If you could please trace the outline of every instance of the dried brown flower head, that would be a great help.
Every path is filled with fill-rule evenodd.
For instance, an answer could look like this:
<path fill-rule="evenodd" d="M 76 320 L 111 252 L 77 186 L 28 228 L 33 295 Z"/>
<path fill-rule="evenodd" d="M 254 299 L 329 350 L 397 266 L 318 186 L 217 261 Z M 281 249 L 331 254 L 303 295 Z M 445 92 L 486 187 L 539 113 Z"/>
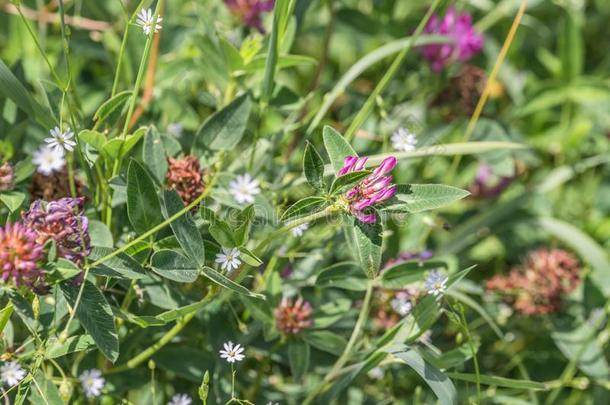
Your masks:
<path fill-rule="evenodd" d="M 432 105 L 439 107 L 443 110 L 443 116 L 448 122 L 459 116 L 470 116 L 474 112 L 477 103 L 487 82 L 487 77 L 485 71 L 475 66 L 470 65 L 466 65 L 457 76 L 450 79 L 449 85 L 440 92 L 432 102 Z"/>
<path fill-rule="evenodd" d="M 559 311 L 561 307 L 561 299 L 563 295 L 572 292 L 578 285 L 580 281 L 580 266 L 578 260 L 569 252 L 559 249 L 547 249 L 543 248 L 530 253 L 526 259 L 521 265 L 516 267 L 506 276 L 500 275 L 494 277 L 487 282 L 487 288 L 503 295 L 508 303 L 513 305 L 516 310 L 526 315 L 541 315 Z"/>
<path fill-rule="evenodd" d="M 61 170 L 47 175 L 37 172 L 33 174 L 30 188 L 31 200 L 34 201 L 40 199 L 47 201 L 52 201 L 71 196 L 68 173 L 66 167 Z M 78 196 L 82 196 L 84 185 L 78 178 L 75 178 L 76 194 Z"/>
<path fill-rule="evenodd" d="M 0 191 L 5 191 L 10 190 L 13 186 L 14 175 L 12 166 L 7 162 L 0 166 Z"/>
<path fill-rule="evenodd" d="M 312 326 L 313 322 L 311 318 L 313 311 L 311 304 L 300 297 L 293 302 L 290 298 L 284 297 L 279 305 L 274 312 L 276 321 L 276 325 L 279 330 L 287 334 L 295 335 L 303 330 Z"/>
<path fill-rule="evenodd" d="M 187 205 L 193 202 L 198 196 L 202 194 L 205 189 L 205 185 L 203 181 L 203 174 L 197 156 L 189 155 L 179 159 L 168 157 L 167 160 L 169 165 L 166 177 L 168 187 L 176 191 Z"/>

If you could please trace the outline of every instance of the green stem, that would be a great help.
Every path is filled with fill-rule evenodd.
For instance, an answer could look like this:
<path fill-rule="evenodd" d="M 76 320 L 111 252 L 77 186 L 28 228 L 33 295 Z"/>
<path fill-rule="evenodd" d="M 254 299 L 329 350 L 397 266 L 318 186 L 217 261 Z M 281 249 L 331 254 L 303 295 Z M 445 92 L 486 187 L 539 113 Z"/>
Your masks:
<path fill-rule="evenodd" d="M 527 6 L 527 0 L 522 0 L 519 8 L 492 69 L 486 81 L 486 83 L 469 122 L 464 135 L 464 142 L 468 142 L 477 124 L 481 114 L 490 94 L 492 86 L 513 41 L 518 28 Z M 453 179 L 457 171 L 461 158 L 460 154 L 455 157 L 449 170 L 449 184 L 453 183 Z"/>
<path fill-rule="evenodd" d="M 419 37 L 425 26 L 428 22 L 441 0 L 435 0 L 416 29 L 408 45 L 397 55 L 392 64 L 375 88 L 348 128 L 344 136 L 347 141 L 351 140 L 356 132 L 361 126 L 367 118 L 374 106 L 378 98 L 386 88 L 397 72 L 409 52 Z"/>
<path fill-rule="evenodd" d="M 357 341 L 360 336 L 361 331 L 364 325 L 370 309 L 371 302 L 374 283 L 369 280 L 366 291 L 362 307 L 355 326 L 348 342 L 343 352 L 333 366 L 329 373 L 327 373 L 323 380 L 312 389 L 302 405 L 310 405 L 320 391 L 324 388 L 327 383 L 333 379 L 350 359 L 353 353 Z"/>
<path fill-rule="evenodd" d="M 66 157 L 67 157 L 68 178 L 69 184 L 70 193 L 72 197 L 72 198 L 76 198 L 77 194 L 75 180 L 73 162 L 73 155 L 72 153 L 68 153 Z"/>
<path fill-rule="evenodd" d="M 476 349 L 474 346 L 473 340 L 466 320 L 463 307 L 460 306 L 459 316 L 463 325 L 463 329 L 468 341 L 469 346 L 472 355 L 475 372 L 476 378 L 477 397 L 477 401 L 480 405 L 481 401 L 481 393 L 480 370 L 477 355 Z"/>
<path fill-rule="evenodd" d="M 115 96 L 117 92 L 118 88 L 118 84 L 122 67 L 122 64 L 127 42 L 129 30 L 129 27 L 136 16 L 138 11 L 141 9 L 144 0 L 141 0 L 133 13 L 130 18 L 128 18 L 123 37 L 118 57 L 117 67 L 116 69 L 112 88 L 111 97 Z M 122 0 L 120 5 L 124 6 L 123 5 Z"/>
<path fill-rule="evenodd" d="M 120 138 L 124 140 L 126 137 L 130 126 L 130 122 L 134 111 L 142 82 L 144 77 L 145 71 L 149 58 L 153 40 L 156 33 L 154 32 L 159 15 L 159 11 L 163 5 L 164 0 L 159 0 L 154 11 L 154 18 L 152 24 L 152 32 L 148 36 L 145 47 L 139 67 L 129 105 L 122 132 L 121 133 Z M 110 229 L 112 218 L 112 201 L 113 193 L 109 192 L 107 197 L 108 201 L 106 208 L 106 224 Z M 119 173 L 121 165 L 121 159 L 117 158 L 114 162 L 111 178 L 115 177 Z"/>
<path fill-rule="evenodd" d="M 181 332 L 184 327 L 193 319 L 197 313 L 196 311 L 186 315 L 182 318 L 178 320 L 174 326 L 154 344 L 131 359 L 126 363 L 110 370 L 106 373 L 118 373 L 132 369 L 138 366 L 148 359 L 164 346 L 170 342 L 177 334 Z"/>
<path fill-rule="evenodd" d="M 43 49 L 39 41 L 37 36 L 32 29 L 29 24 L 26 18 L 23 14 L 19 4 L 17 3 L 15 6 L 22 20 L 34 42 L 36 46 L 46 63 L 57 85 L 63 90 L 65 87 L 63 84 L 63 82 L 58 75 Z"/>

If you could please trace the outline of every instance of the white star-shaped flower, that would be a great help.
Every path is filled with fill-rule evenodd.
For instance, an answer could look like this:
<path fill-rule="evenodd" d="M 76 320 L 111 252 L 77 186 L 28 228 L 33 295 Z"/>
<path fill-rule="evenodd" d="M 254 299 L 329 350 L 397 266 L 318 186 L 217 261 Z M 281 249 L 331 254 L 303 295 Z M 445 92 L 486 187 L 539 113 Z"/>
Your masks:
<path fill-rule="evenodd" d="M 137 16 L 136 23 L 142 27 L 143 31 L 146 35 L 150 35 L 153 30 L 153 25 L 155 22 L 154 16 L 152 11 L 149 7 L 148 9 L 141 9 Z M 155 33 L 162 29 L 162 24 L 161 26 L 162 18 L 160 15 L 157 15 L 157 18 L 154 30 Z"/>
<path fill-rule="evenodd" d="M 224 350 L 220 350 L 220 357 L 227 360 L 227 362 L 232 363 L 243 360 L 245 357 L 244 353 L 244 348 L 239 344 L 234 345 L 231 341 L 229 341 L 223 344 Z"/>
<path fill-rule="evenodd" d="M 424 286 L 428 293 L 433 295 L 437 297 L 442 295 L 446 291 L 448 278 L 445 274 L 437 270 L 432 270 L 428 275 L 425 281 Z"/>
<path fill-rule="evenodd" d="M 45 175 L 49 175 L 56 171 L 61 170 L 65 164 L 64 153 L 62 149 L 53 148 L 47 145 L 42 145 L 38 150 L 33 152 L 32 159 L 33 164 L 36 165 L 38 172 Z"/>
<path fill-rule="evenodd" d="M 258 180 L 254 179 L 247 173 L 243 175 L 238 175 L 229 185 L 229 191 L 230 193 L 238 204 L 250 204 L 254 202 L 256 195 L 260 193 L 260 189 Z"/>
<path fill-rule="evenodd" d="M 45 142 L 51 147 L 57 150 L 64 151 L 73 151 L 76 144 L 77 143 L 71 139 L 74 137 L 74 133 L 69 129 L 63 132 L 57 126 L 50 130 L 51 137 L 45 138 Z"/>
<path fill-rule="evenodd" d="M 217 253 L 216 256 L 215 262 L 220 264 L 222 269 L 225 270 L 231 271 L 238 268 L 242 263 L 240 259 L 239 260 L 240 253 L 239 249 L 235 248 L 228 248 L 222 247 L 222 253 Z"/>
<path fill-rule="evenodd" d="M 291 231 L 293 236 L 298 237 L 302 236 L 305 230 L 306 230 L 309 228 L 309 224 L 308 223 L 304 223 L 293 228 L 292 229 Z"/>
<path fill-rule="evenodd" d="M 102 376 L 101 370 L 96 369 L 90 369 L 85 371 L 78 377 L 83 391 L 88 399 L 89 398 L 99 397 L 103 388 L 105 384 L 105 380 Z"/>
<path fill-rule="evenodd" d="M 0 368 L 0 378 L 2 382 L 11 387 L 16 385 L 26 376 L 26 371 L 15 361 L 11 361 L 3 364 Z"/>
<path fill-rule="evenodd" d="M 407 152 L 412 151 L 416 149 L 417 140 L 416 135 L 410 132 L 404 128 L 400 128 L 395 131 L 391 137 L 392 147 L 397 151 Z"/>
<path fill-rule="evenodd" d="M 192 400 L 188 395 L 184 394 L 176 394 L 171 398 L 170 402 L 167 403 L 167 405 L 190 405 L 192 404 Z"/>

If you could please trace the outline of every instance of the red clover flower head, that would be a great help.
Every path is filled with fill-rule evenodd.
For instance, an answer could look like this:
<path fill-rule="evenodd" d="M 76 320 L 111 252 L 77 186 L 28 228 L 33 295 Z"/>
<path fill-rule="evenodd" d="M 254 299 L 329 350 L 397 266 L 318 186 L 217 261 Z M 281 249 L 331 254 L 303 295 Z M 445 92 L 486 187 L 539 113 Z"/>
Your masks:
<path fill-rule="evenodd" d="M 526 259 L 521 265 L 516 267 L 507 275 L 498 275 L 487 281 L 487 289 L 501 293 L 509 304 L 513 305 L 515 309 L 525 315 L 541 315 L 556 312 L 561 309 L 561 297 L 573 291 L 580 282 L 580 266 L 578 260 L 570 253 L 561 249 L 547 249 L 543 248 L 530 253 Z"/>
<path fill-rule="evenodd" d="M 43 277 L 43 273 L 39 265 L 43 255 L 43 245 L 37 241 L 37 234 L 20 222 L 12 224 L 8 222 L 4 227 L 0 227 L 0 270 L 3 283 L 11 282 L 15 286 L 24 286 L 36 287 Z"/>
<path fill-rule="evenodd" d="M 262 13 L 272 11 L 273 9 L 275 0 L 224 0 L 225 5 L 230 9 L 232 13 L 238 17 L 249 27 L 257 29 L 260 32 L 264 34 L 265 30 L 262 24 L 261 15 Z"/>
<path fill-rule="evenodd" d="M 24 224 L 36 232 L 38 243 L 44 244 L 49 240 L 54 240 L 57 246 L 59 256 L 78 264 L 90 253 L 90 238 L 88 228 L 88 219 L 84 214 L 84 198 L 64 198 L 46 203 L 40 199 L 34 202 L 23 216 Z"/>
<path fill-rule="evenodd" d="M 424 33 L 428 34 L 448 36 L 452 41 L 451 43 L 437 44 L 432 44 L 424 46 L 422 50 L 423 56 L 431 62 L 432 68 L 435 72 L 441 71 L 445 65 L 453 61 L 466 62 L 478 53 L 479 53 L 483 46 L 484 40 L 483 36 L 474 29 L 470 15 L 466 13 L 460 15 L 452 5 L 447 11 L 443 18 L 435 14 L 430 19 L 424 29 Z"/>
<path fill-rule="evenodd" d="M 392 176 L 388 175 L 397 164 L 397 159 L 392 156 L 383 160 L 380 166 L 375 169 L 371 174 L 344 195 L 348 203 L 350 212 L 358 219 L 365 223 L 373 223 L 377 220 L 374 212 L 368 212 L 367 208 L 383 202 L 393 197 L 396 192 L 396 187 L 392 183 Z M 363 170 L 368 159 L 367 157 L 359 158 L 355 156 L 347 156 L 344 160 L 344 165 L 337 175 L 340 176 L 353 172 Z"/>
<path fill-rule="evenodd" d="M 312 326 L 313 322 L 311 318 L 313 311 L 311 304 L 300 297 L 293 302 L 290 298 L 283 297 L 281 303 L 274 311 L 277 328 L 287 334 L 295 335 L 303 330 Z"/>

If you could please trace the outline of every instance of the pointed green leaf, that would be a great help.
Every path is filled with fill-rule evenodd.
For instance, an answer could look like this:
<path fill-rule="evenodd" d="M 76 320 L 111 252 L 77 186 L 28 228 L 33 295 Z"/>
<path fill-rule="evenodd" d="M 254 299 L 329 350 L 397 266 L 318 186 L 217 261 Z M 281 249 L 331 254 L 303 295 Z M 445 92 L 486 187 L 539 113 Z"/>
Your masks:
<path fill-rule="evenodd" d="M 167 249 L 162 249 L 154 253 L 151 259 L 151 269 L 156 273 L 163 277 L 167 278 L 174 281 L 187 283 L 195 281 L 197 279 L 199 272 L 197 266 L 198 265 L 188 258 L 174 251 Z"/>
<path fill-rule="evenodd" d="M 394 197 L 387 202 L 381 209 L 385 211 L 416 213 L 440 208 L 458 200 L 464 198 L 470 194 L 469 192 L 455 187 L 438 184 L 412 184 L 410 185 L 397 185 L 397 191 Z"/>
<path fill-rule="evenodd" d="M 415 260 L 413 261 L 402 262 L 388 268 L 384 269 L 383 273 L 380 278 L 381 283 L 384 288 L 403 288 L 412 283 L 422 280 L 426 271 L 441 268 L 447 268 L 447 263 L 443 261 L 432 260 L 426 261 L 421 261 Z"/>
<path fill-rule="evenodd" d="M 309 368 L 310 354 L 310 348 L 307 343 L 299 339 L 290 341 L 288 347 L 288 359 L 292 375 L 295 381 L 301 381 Z"/>
<path fill-rule="evenodd" d="M 457 403 L 456 400 L 457 395 L 455 387 L 449 378 L 437 368 L 424 360 L 420 354 L 404 345 L 399 345 L 386 349 L 385 351 L 410 366 L 425 381 L 435 394 L 442 405 L 452 405 Z"/>
<path fill-rule="evenodd" d="M 84 280 L 84 288 L 79 305 L 76 309 L 76 317 L 87 332 L 94 340 L 100 350 L 111 362 L 115 362 L 119 355 L 119 346 L 118 335 L 116 331 L 112 309 L 98 288 L 88 280 Z M 66 299 L 73 309 L 78 295 L 80 286 L 76 286 L 70 283 L 62 283 L 60 287 Z"/>
<path fill-rule="evenodd" d="M 49 110 L 37 102 L 10 70 L 6 64 L 0 58 L 0 95 L 9 99 L 32 118 L 38 121 L 45 128 L 50 129 L 56 125 L 56 121 Z"/>
<path fill-rule="evenodd" d="M 144 270 L 138 262 L 128 255 L 124 253 L 119 253 L 113 257 L 91 268 L 90 272 L 96 275 L 103 276 L 126 279 L 141 279 L 146 277 L 146 274 Z M 93 262 L 112 253 L 113 249 L 111 248 L 99 247 L 93 247 L 90 254 L 89 259 Z"/>
<path fill-rule="evenodd" d="M 323 176 L 324 174 L 324 163 L 321 157 L 315 148 L 311 143 L 307 142 L 305 149 L 303 161 L 303 172 L 309 183 L 313 188 L 320 191 L 325 188 Z"/>
<path fill-rule="evenodd" d="M 205 250 L 202 237 L 192 217 L 191 213 L 187 212 L 170 224 L 172 230 L 178 241 L 188 258 L 192 260 L 201 267 L 205 264 Z M 169 218 L 184 208 L 184 203 L 178 194 L 173 190 L 163 192 L 163 213 L 165 218 Z"/>
<path fill-rule="evenodd" d="M 150 126 L 144 137 L 143 150 L 142 152 L 143 160 L 154 176 L 159 184 L 164 184 L 168 165 L 165 152 L 160 134 L 155 127 Z"/>
<path fill-rule="evenodd" d="M 19 191 L 14 190 L 12 191 L 5 191 L 0 193 L 0 201 L 2 201 L 9 210 L 10 212 L 14 212 L 18 210 L 21 206 L 25 199 L 25 194 Z"/>
<path fill-rule="evenodd" d="M 62 357 L 68 354 L 87 350 L 96 345 L 93 339 L 90 335 L 83 335 L 71 336 L 62 343 L 57 338 L 51 338 L 47 344 L 47 348 L 45 354 L 46 357 L 52 359 Z"/>
<path fill-rule="evenodd" d="M 481 384 L 498 387 L 502 387 L 523 390 L 546 390 L 550 388 L 544 383 L 529 380 L 515 379 L 493 376 L 471 374 L 467 373 L 451 372 L 446 372 L 447 376 L 456 380 L 461 380 L 476 384 L 478 380 Z"/>
<path fill-rule="evenodd" d="M 344 225 L 344 229 L 347 241 L 354 257 L 370 280 L 376 277 L 379 270 L 381 258 L 382 234 L 383 229 L 379 217 L 375 223 L 369 224 L 364 223 L 352 217 L 346 217 Z"/>
<path fill-rule="evenodd" d="M 95 113 L 93 120 L 96 121 L 96 126 L 98 126 L 108 118 L 114 112 L 119 109 L 121 109 L 130 98 L 133 91 L 124 91 L 118 93 L 113 97 L 103 103 L 98 109 Z"/>
<path fill-rule="evenodd" d="M 331 185 L 329 193 L 335 195 L 346 191 L 350 189 L 363 179 L 370 175 L 372 171 L 364 170 L 360 171 L 351 172 L 336 178 Z"/>
<path fill-rule="evenodd" d="M 144 233 L 162 221 L 161 209 L 157 192 L 155 188 L 154 183 L 149 174 L 139 162 L 131 159 L 127 173 L 127 207 L 128 217 L 135 231 L 139 233 Z"/>
<path fill-rule="evenodd" d="M 235 241 L 238 246 L 244 245 L 248 240 L 251 227 L 253 221 L 255 217 L 255 212 L 254 205 L 250 205 L 245 208 L 239 213 L 238 218 L 240 224 L 235 231 L 234 234 Z"/>
<path fill-rule="evenodd" d="M 321 197 L 311 196 L 313 197 L 306 197 L 298 201 L 291 206 L 283 213 L 281 217 L 281 221 L 285 221 L 291 219 L 314 213 L 323 209 L 326 204 L 326 200 Z"/>
<path fill-rule="evenodd" d="M 245 287 L 241 285 L 236 283 L 224 275 L 213 269 L 209 267 L 205 266 L 202 270 L 202 274 L 211 281 L 221 286 L 239 294 L 245 295 L 261 299 L 265 299 L 264 295 L 252 292 Z"/>
<path fill-rule="evenodd" d="M 302 338 L 310 345 L 319 350 L 338 356 L 342 354 L 347 344 L 346 339 L 341 336 L 329 331 L 319 330 L 307 331 L 302 334 Z"/>
<path fill-rule="evenodd" d="M 232 101 L 229 105 L 218 111 L 208 118 L 197 132 L 192 150 L 195 155 L 201 155 L 203 151 L 208 149 L 215 150 L 229 150 L 235 147 L 239 142 L 245 133 L 250 114 L 252 104 L 248 94 L 245 94 Z"/>
<path fill-rule="evenodd" d="M 325 126 L 323 129 L 323 139 L 325 147 L 330 159 L 332 168 L 337 175 L 343 166 L 345 156 L 358 156 L 354 150 L 344 137 L 331 127 Z"/>

